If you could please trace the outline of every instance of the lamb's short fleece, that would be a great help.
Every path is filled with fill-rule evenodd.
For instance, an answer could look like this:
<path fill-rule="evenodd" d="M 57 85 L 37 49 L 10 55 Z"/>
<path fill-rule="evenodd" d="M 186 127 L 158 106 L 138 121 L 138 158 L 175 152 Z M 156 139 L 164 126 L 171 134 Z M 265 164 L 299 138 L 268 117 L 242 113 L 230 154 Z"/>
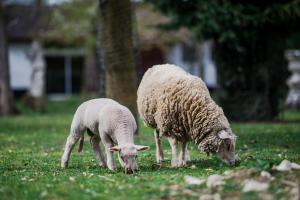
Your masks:
<path fill-rule="evenodd" d="M 147 149 L 149 147 L 134 144 L 134 133 L 136 132 L 137 128 L 136 122 L 132 114 L 128 108 L 111 99 L 103 98 L 89 100 L 83 103 L 79 106 L 74 115 L 72 122 L 69 136 L 67 140 L 64 153 L 61 161 L 61 165 L 64 169 L 68 164 L 69 158 L 73 147 L 77 141 L 81 138 L 81 144 L 83 141 L 84 132 L 86 129 L 91 137 L 91 143 L 100 166 L 105 166 L 105 161 L 100 148 L 99 147 L 99 142 L 102 141 L 107 155 L 107 165 L 110 170 L 115 170 L 115 165 L 113 157 L 113 151 L 117 151 L 119 155 L 119 159 L 126 172 L 132 172 L 137 169 L 135 158 L 138 150 L 139 151 Z"/>

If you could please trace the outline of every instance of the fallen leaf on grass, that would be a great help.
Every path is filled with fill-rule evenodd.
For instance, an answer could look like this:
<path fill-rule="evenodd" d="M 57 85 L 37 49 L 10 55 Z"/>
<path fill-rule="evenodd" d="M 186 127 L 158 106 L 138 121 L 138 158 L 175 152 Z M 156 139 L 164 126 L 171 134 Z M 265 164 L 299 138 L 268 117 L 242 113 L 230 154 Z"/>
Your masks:
<path fill-rule="evenodd" d="M 115 182 L 115 180 L 113 179 L 111 179 L 105 176 L 98 175 L 99 178 L 102 178 L 108 181 Z"/>
<path fill-rule="evenodd" d="M 274 167 L 277 171 L 291 171 L 292 169 L 296 170 L 300 170 L 300 165 L 296 163 L 293 163 L 288 160 L 283 160 L 279 165 Z"/>
<path fill-rule="evenodd" d="M 200 200 L 221 200 L 221 198 L 220 194 L 216 193 L 217 194 L 205 194 L 200 196 L 199 199 Z"/>
<path fill-rule="evenodd" d="M 200 185 L 204 183 L 205 181 L 204 179 L 200 179 L 195 177 L 186 175 L 187 176 L 184 176 L 185 183 L 188 185 Z"/>
<path fill-rule="evenodd" d="M 254 144 L 258 142 L 257 141 L 256 139 L 252 139 L 251 141 L 250 139 L 250 143 Z"/>
<path fill-rule="evenodd" d="M 300 165 L 296 163 L 291 163 L 291 165 L 292 169 L 299 170 L 300 170 Z"/>
<path fill-rule="evenodd" d="M 47 196 L 48 194 L 48 192 L 47 191 L 43 191 L 40 195 L 41 198 L 43 198 Z"/>
<path fill-rule="evenodd" d="M 282 183 L 288 186 L 295 187 L 297 187 L 297 183 L 295 182 L 294 182 L 287 180 L 282 180 Z"/>
<path fill-rule="evenodd" d="M 269 181 L 274 180 L 274 178 L 270 173 L 266 171 L 262 171 L 260 174 L 260 176 L 263 182 L 264 181 Z"/>
<path fill-rule="evenodd" d="M 287 160 L 283 160 L 279 165 L 274 168 L 278 171 L 291 171 L 292 168 L 291 163 L 291 162 Z"/>
<path fill-rule="evenodd" d="M 243 192 L 258 191 L 264 191 L 268 189 L 269 185 L 268 183 L 264 183 L 253 180 L 245 180 L 244 183 Z"/>
<path fill-rule="evenodd" d="M 216 174 L 214 174 L 210 176 L 207 179 L 207 183 L 206 183 L 208 188 L 211 188 L 219 186 L 224 184 L 223 178 L 224 180 L 223 176 Z"/>
<path fill-rule="evenodd" d="M 196 169 L 197 168 L 196 165 L 192 165 L 190 168 L 192 169 Z"/>
<path fill-rule="evenodd" d="M 74 182 L 75 182 L 75 177 L 71 176 L 70 178 L 69 176 L 69 181 Z"/>
<path fill-rule="evenodd" d="M 170 195 L 173 196 L 177 195 L 178 193 L 179 188 L 180 190 L 180 185 L 176 184 L 172 185 L 170 187 L 171 192 L 170 190 Z"/>
<path fill-rule="evenodd" d="M 226 176 L 232 175 L 233 171 L 231 170 L 226 170 L 223 174 Z"/>
<path fill-rule="evenodd" d="M 300 194 L 298 193 L 300 193 L 298 188 L 297 187 L 293 187 L 291 191 L 290 192 L 291 198 L 290 196 L 291 200 L 299 200 L 300 198 Z"/>

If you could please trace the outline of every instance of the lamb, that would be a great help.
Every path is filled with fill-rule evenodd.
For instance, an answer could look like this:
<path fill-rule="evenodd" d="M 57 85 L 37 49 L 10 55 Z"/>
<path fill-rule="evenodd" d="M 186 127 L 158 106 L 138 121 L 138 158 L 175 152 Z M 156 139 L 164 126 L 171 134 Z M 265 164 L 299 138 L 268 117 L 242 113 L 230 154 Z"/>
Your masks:
<path fill-rule="evenodd" d="M 156 65 L 146 71 L 139 86 L 137 94 L 137 103 L 139 113 L 146 125 L 154 129 L 154 133 L 156 146 L 156 159 L 159 164 L 164 158 L 163 151 L 161 145 L 161 138 L 163 135 L 167 137 L 171 146 L 172 156 L 171 163 L 173 167 L 180 167 L 185 165 L 189 158 L 187 147 L 187 142 L 192 141 L 197 145 L 199 150 L 208 153 L 217 153 L 220 158 L 228 164 L 234 164 L 238 158 L 235 154 L 235 148 L 236 136 L 231 129 L 228 121 L 224 114 L 222 109 L 213 101 L 205 84 L 201 79 L 186 72 L 178 66 L 167 64 L 162 65 Z M 181 145 L 181 152 L 177 156 L 177 148 L 179 142 Z"/>
<path fill-rule="evenodd" d="M 92 99 L 81 104 L 76 111 L 71 124 L 70 133 L 67 140 L 61 162 L 61 168 L 67 168 L 71 152 L 76 143 L 80 138 L 80 144 L 79 151 L 82 149 L 84 132 L 86 130 L 91 137 L 90 141 L 97 159 L 99 163 L 100 167 L 105 167 L 105 162 L 104 157 L 99 146 L 100 140 L 103 143 L 107 157 L 107 165 L 110 170 L 115 170 L 116 168 L 112 152 L 117 151 L 120 164 L 124 169 L 126 174 L 135 172 L 137 169 L 136 159 L 138 151 L 142 151 L 148 149 L 148 146 L 136 145 L 134 143 L 134 134 L 137 129 L 137 125 L 133 116 L 129 109 L 113 100 L 105 98 L 100 98 L 98 99 Z"/>

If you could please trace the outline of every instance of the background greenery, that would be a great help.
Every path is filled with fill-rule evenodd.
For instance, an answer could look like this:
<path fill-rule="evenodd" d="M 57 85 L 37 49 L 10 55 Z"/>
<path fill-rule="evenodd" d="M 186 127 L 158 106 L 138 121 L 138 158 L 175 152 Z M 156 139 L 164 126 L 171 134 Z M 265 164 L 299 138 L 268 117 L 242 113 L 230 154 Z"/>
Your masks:
<path fill-rule="evenodd" d="M 147 0 L 154 4 L 157 9 L 171 17 L 172 21 L 164 28 L 176 29 L 182 26 L 186 27 L 193 31 L 196 40 L 202 41 L 208 39 L 212 39 L 215 43 L 214 53 L 217 64 L 218 81 L 221 93 L 218 99 L 229 118 L 240 121 L 251 120 L 267 120 L 274 119 L 284 107 L 280 102 L 285 98 L 286 92 L 286 87 L 285 82 L 288 76 L 287 63 L 284 57 L 284 51 L 289 48 L 300 48 L 299 38 L 300 24 L 300 1 L 296 0 L 268 0 L 264 1 L 256 0 L 246 0 L 242 1 L 234 0 L 180 0 L 176 1 L 168 0 L 163 1 L 157 0 Z"/>
<path fill-rule="evenodd" d="M 299 123 L 295 122 L 284 121 L 285 119 L 300 120 L 300 114 L 296 112 L 282 115 L 282 123 L 275 124 L 269 123 L 232 123 L 232 129 L 238 135 L 237 152 L 241 158 L 240 166 L 230 167 L 224 164 L 214 156 L 209 157 L 196 150 L 195 146 L 191 145 L 190 149 L 192 160 L 187 167 L 176 169 L 170 167 L 171 152 L 166 140 L 164 142 L 166 161 L 160 166 L 155 163 L 155 148 L 152 130 L 143 126 L 140 121 L 140 134 L 135 138 L 136 144 L 150 145 L 151 149 L 139 155 L 139 161 L 140 171 L 133 175 L 125 175 L 118 162 L 118 172 L 112 172 L 107 169 L 100 169 L 96 162 L 87 138 L 85 142 L 83 155 L 77 154 L 77 145 L 71 157 L 69 168 L 65 170 L 60 170 L 60 160 L 74 110 L 85 98 L 77 97 L 64 102 L 57 102 L 49 101 L 46 113 L 38 113 L 25 110 L 20 103 L 18 107 L 26 113 L 21 116 L 4 118 L 0 118 L 0 193 L 1 199 L 123 199 L 198 199 L 199 193 L 191 195 L 184 192 L 174 192 L 173 187 L 177 185 L 181 188 L 185 188 L 184 176 L 189 175 L 200 177 L 206 177 L 211 174 L 220 173 L 230 169 L 237 170 L 249 168 L 255 168 L 259 170 L 271 170 L 272 164 L 278 164 L 281 160 L 286 159 L 300 163 L 300 139 L 299 135 L 300 131 Z M 256 197 L 256 193 L 241 193 L 240 188 L 231 183 L 227 183 L 221 193 L 222 197 L 230 198 L 238 195 L 243 199 L 250 199 Z M 289 196 L 277 188 L 283 187 L 274 182 L 274 186 L 270 187 L 269 192 L 276 198 Z M 294 180 L 299 180 L 300 176 L 299 172 L 285 174 L 273 173 L 277 180 L 290 177 Z M 193 191 L 198 189 L 193 187 Z"/>

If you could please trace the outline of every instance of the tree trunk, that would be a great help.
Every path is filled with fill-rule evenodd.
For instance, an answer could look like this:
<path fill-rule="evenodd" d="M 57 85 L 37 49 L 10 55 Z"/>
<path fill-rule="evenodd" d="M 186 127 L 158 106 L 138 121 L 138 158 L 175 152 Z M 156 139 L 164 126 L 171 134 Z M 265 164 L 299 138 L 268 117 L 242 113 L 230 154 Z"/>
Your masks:
<path fill-rule="evenodd" d="M 106 97 L 106 92 L 105 79 L 106 81 L 105 74 L 105 68 L 103 59 L 104 55 L 103 56 L 102 40 L 101 42 L 102 36 L 102 25 L 101 18 L 102 18 L 101 14 L 100 5 L 97 10 L 97 18 L 95 23 L 96 25 L 95 29 L 96 31 L 96 64 L 99 71 L 99 96 L 102 97 Z"/>
<path fill-rule="evenodd" d="M 115 100 L 128 107 L 136 118 L 137 114 L 136 101 L 136 71 L 134 62 L 132 30 L 132 9 L 130 0 L 108 0 L 104 1 L 99 0 L 100 12 L 102 22 L 101 35 L 102 46 L 104 51 L 104 61 L 106 80 L 106 96 Z"/>
<path fill-rule="evenodd" d="M 137 84 L 138 86 L 141 80 L 143 75 L 143 71 L 141 59 L 140 48 L 140 41 L 138 32 L 138 28 L 136 12 L 135 13 L 136 8 L 136 4 L 133 3 L 132 6 L 132 21 L 133 34 L 133 46 L 134 60 L 137 76 Z"/>
<path fill-rule="evenodd" d="M 10 86 L 9 68 L 8 63 L 8 53 L 7 40 L 5 32 L 5 31 L 4 9 L 2 3 L 0 3 L 0 116 L 5 116 L 13 114 L 15 111 L 14 99 L 12 93 Z"/>
<path fill-rule="evenodd" d="M 43 49 L 40 43 L 36 39 L 32 44 L 30 51 L 28 52 L 28 56 L 30 57 L 32 64 L 31 85 L 26 100 L 26 104 L 30 107 L 35 110 L 42 110 L 44 109 L 46 105 L 45 90 L 45 86 L 46 62 L 45 64 Z"/>

